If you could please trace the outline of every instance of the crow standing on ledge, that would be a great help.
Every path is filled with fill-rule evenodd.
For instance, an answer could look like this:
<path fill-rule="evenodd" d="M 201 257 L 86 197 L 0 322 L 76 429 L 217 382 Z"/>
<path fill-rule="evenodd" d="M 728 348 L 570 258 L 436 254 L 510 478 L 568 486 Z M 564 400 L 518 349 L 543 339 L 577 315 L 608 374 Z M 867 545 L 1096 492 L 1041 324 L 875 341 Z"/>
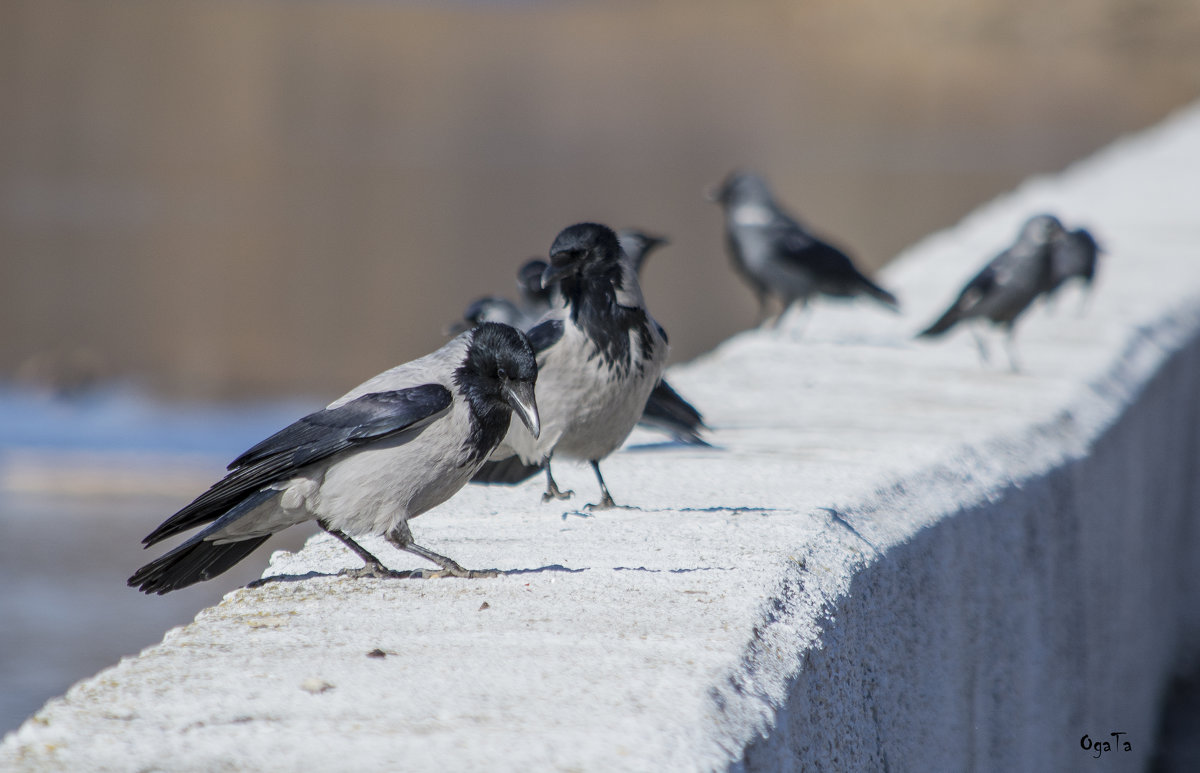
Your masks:
<path fill-rule="evenodd" d="M 541 277 L 543 288 L 558 283 L 553 307 L 541 323 L 528 332 L 539 362 L 537 396 L 544 428 L 540 438 L 514 425 L 495 454 L 472 480 L 482 483 L 518 483 L 546 468 L 547 488 L 543 500 L 568 498 L 573 492 L 563 492 L 557 487 L 550 469 L 551 458 L 565 458 L 590 462 L 601 489 L 601 500 L 589 509 L 604 509 L 616 506 L 600 473 L 599 462 L 618 448 L 641 417 L 650 393 L 659 382 L 667 357 L 667 335 L 646 311 L 635 269 L 623 252 L 614 231 L 596 223 L 580 223 L 560 231 L 551 248 L 549 265 Z"/>
<path fill-rule="evenodd" d="M 493 296 L 482 297 L 469 305 L 464 315 L 464 322 L 457 322 L 452 329 L 461 330 L 484 321 L 505 322 L 526 331 L 531 330 L 553 306 L 557 283 L 542 287 L 542 276 L 549 264 L 538 258 L 525 263 L 518 271 L 517 283 L 521 299 L 518 304 Z M 699 434 L 708 429 L 700 412 L 686 400 L 664 379 L 652 391 L 640 421 L 641 426 L 668 434 L 678 443 L 699 446 L 710 446 Z M 658 248 L 669 243 L 666 238 L 630 228 L 615 232 L 625 257 L 635 275 L 639 275 L 647 257 Z"/>
<path fill-rule="evenodd" d="M 869 296 L 894 311 L 899 308 L 896 297 L 864 276 L 842 250 L 811 233 L 777 204 L 763 179 L 755 174 L 734 172 L 709 195 L 710 200 L 719 203 L 724 209 L 727 245 L 736 269 L 751 286 L 759 303 L 761 319 L 766 321 L 768 296 L 779 296 L 785 312 L 795 301 L 803 305 L 813 296 L 820 294 L 835 297 Z"/>
<path fill-rule="evenodd" d="M 344 572 L 358 576 L 392 576 L 391 572 L 349 535 L 383 535 L 392 545 L 441 566 L 438 575 L 472 577 L 490 574 L 465 570 L 454 561 L 413 543 L 408 521 L 447 500 L 471 478 L 505 436 L 513 413 L 535 438 L 541 427 L 534 395 L 537 367 L 533 350 L 525 334 L 505 325 L 487 323 L 459 336 L 431 354 L 375 376 L 321 410 L 303 418 L 248 450 L 230 464 L 228 475 L 167 520 L 142 541 L 147 547 L 189 529 L 208 524 L 202 531 L 136 572 L 127 583 L 145 592 L 162 594 L 217 576 L 245 558 L 274 533 L 311 519 L 344 543 L 366 563 L 361 569 Z"/>
<path fill-rule="evenodd" d="M 940 336 L 960 322 L 973 319 L 985 319 L 1006 330 L 1006 343 L 1011 369 L 1015 372 L 1018 368 L 1012 345 L 1015 322 L 1037 297 L 1053 287 L 1052 258 L 1056 241 L 1064 231 L 1060 221 L 1051 214 L 1039 214 L 1026 221 L 1015 243 L 995 257 L 965 286 L 949 309 L 936 321 L 920 333 L 919 337 Z M 982 358 L 986 361 L 988 355 L 983 339 L 976 334 L 976 340 Z"/>

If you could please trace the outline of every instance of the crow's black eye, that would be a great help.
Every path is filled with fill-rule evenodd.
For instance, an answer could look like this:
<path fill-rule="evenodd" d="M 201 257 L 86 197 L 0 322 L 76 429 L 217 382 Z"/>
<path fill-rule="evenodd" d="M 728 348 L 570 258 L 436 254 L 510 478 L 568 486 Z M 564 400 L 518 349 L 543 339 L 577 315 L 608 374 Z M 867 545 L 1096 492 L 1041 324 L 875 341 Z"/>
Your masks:
<path fill-rule="evenodd" d="M 498 378 L 505 379 L 508 377 L 507 370 L 502 366 L 498 368 L 497 373 Z"/>

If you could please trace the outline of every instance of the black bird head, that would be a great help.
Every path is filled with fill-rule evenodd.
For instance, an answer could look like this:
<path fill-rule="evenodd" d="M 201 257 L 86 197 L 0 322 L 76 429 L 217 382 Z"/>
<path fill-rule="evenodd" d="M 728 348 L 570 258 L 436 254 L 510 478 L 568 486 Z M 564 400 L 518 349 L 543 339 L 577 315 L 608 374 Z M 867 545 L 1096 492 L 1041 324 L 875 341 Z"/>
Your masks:
<path fill-rule="evenodd" d="M 1029 218 L 1023 225 L 1019 237 L 1019 242 L 1035 245 L 1040 244 L 1047 244 L 1052 240 L 1058 237 L 1064 230 L 1062 225 L 1058 218 L 1050 214 L 1040 214 Z"/>
<path fill-rule="evenodd" d="M 654 250 L 669 243 L 665 237 L 655 236 L 636 229 L 621 229 L 617 234 L 619 242 L 626 255 L 632 260 L 635 269 L 639 274 L 646 259 Z"/>
<path fill-rule="evenodd" d="M 1091 285 L 1094 280 L 1099 255 L 1103 250 L 1094 237 L 1087 229 L 1080 228 L 1069 231 L 1062 230 L 1054 239 L 1052 260 L 1055 286 L 1073 277 L 1079 277 L 1087 285 Z"/>
<path fill-rule="evenodd" d="M 534 351 L 526 335 L 514 328 L 504 324 L 485 322 L 474 329 L 463 363 L 455 372 L 455 380 L 477 412 L 492 416 L 503 413 L 503 427 L 507 428 L 510 410 L 522 421 L 536 439 L 540 433 L 540 419 L 535 399 L 535 384 L 537 376 L 537 366 Z M 502 431 L 496 441 L 504 436 Z"/>
<path fill-rule="evenodd" d="M 549 301 L 550 290 L 542 286 L 542 276 L 549 264 L 545 261 L 535 257 L 522 265 L 518 272 L 517 286 L 523 298 L 529 305 L 543 304 Z"/>
<path fill-rule="evenodd" d="M 1083 278 L 1085 283 L 1090 285 L 1094 280 L 1098 256 L 1105 251 L 1087 229 L 1079 228 L 1066 233 L 1066 237 L 1081 254 L 1081 264 L 1077 274 Z"/>
<path fill-rule="evenodd" d="M 727 208 L 745 202 L 767 203 L 772 201 L 772 197 L 765 181 L 761 176 L 750 172 L 734 171 L 729 174 L 721 184 L 710 188 L 706 192 L 706 198 Z"/>
<path fill-rule="evenodd" d="M 578 275 L 584 277 L 620 276 L 619 262 L 623 253 L 615 233 L 608 227 L 594 223 L 581 223 L 564 228 L 554 240 L 549 253 L 550 263 L 542 274 L 541 283 L 543 287 L 549 287 L 556 282 Z"/>

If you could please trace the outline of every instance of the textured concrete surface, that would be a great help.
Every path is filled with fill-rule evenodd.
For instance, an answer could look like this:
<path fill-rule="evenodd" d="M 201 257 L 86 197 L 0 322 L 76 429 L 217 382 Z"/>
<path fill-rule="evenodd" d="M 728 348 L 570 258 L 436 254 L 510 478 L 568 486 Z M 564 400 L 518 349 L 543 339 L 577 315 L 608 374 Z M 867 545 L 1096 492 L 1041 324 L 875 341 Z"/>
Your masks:
<path fill-rule="evenodd" d="M 315 537 L 300 554 L 276 554 L 267 573 L 277 580 L 235 592 L 163 641 L 53 699 L 0 746 L 4 770 L 777 770 L 1098 770 L 1079 740 L 1124 732 L 1105 769 L 1139 769 L 1152 752 L 1161 693 L 1200 641 L 1200 528 L 1195 523 L 1200 456 L 1200 195 L 1200 109 L 1192 109 L 1051 179 L 1037 180 L 916 246 L 885 274 L 906 307 L 901 318 L 864 306 L 821 305 L 810 319 L 789 318 L 779 330 L 743 334 L 670 377 L 711 418 L 717 450 L 636 447 L 655 440 L 643 435 L 604 467 L 614 497 L 639 509 L 586 516 L 539 502 L 540 480 L 511 490 L 472 488 L 412 524 L 418 541 L 473 568 L 499 567 L 507 575 L 494 580 L 358 581 L 330 576 L 354 558 L 327 538 Z M 1023 372 L 981 366 L 967 334 L 932 344 L 911 339 L 985 259 L 1007 244 L 1026 215 L 1046 209 L 1094 230 L 1108 249 L 1093 300 L 1081 316 L 1074 291 L 1029 317 L 1018 332 Z M 586 501 L 596 493 L 589 470 L 563 466 L 558 478 Z M 368 542 L 394 568 L 416 566 L 413 559 Z"/>

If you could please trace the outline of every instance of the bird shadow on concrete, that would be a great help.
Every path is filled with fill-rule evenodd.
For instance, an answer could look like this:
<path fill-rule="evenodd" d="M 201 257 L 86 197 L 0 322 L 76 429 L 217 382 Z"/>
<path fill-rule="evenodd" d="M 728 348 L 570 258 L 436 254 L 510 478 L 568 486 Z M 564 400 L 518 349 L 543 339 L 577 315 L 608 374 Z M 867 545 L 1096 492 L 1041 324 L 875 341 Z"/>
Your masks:
<path fill-rule="evenodd" d="M 245 588 L 255 588 L 276 583 L 290 583 L 322 578 L 335 578 L 346 576 L 338 572 L 333 573 L 312 571 L 302 574 L 283 574 L 257 579 L 247 584 Z M 575 569 L 557 564 L 532 568 L 476 570 L 481 573 L 495 573 L 495 576 L 512 576 L 553 572 L 578 573 L 589 571 L 587 567 Z M 439 574 L 438 570 L 417 569 L 400 571 L 392 570 L 389 575 L 372 579 L 416 580 L 447 579 L 491 579 L 488 577 L 458 578 Z"/>
<path fill-rule="evenodd" d="M 725 447 L 706 442 L 699 443 L 690 443 L 672 439 L 634 444 L 625 447 L 622 451 L 632 453 L 655 452 L 667 450 L 693 450 L 716 451 L 727 451 Z"/>
<path fill-rule="evenodd" d="M 670 573 L 677 574 L 708 571 L 735 571 L 735 567 L 696 567 L 664 569 L 653 569 L 642 566 L 637 567 L 617 566 L 612 568 L 613 571 L 631 571 L 651 573 Z"/>
<path fill-rule="evenodd" d="M 751 506 L 723 506 L 668 508 L 646 508 L 629 505 L 619 505 L 611 509 L 652 513 L 728 513 L 732 515 L 739 515 L 749 513 L 756 513 L 764 516 L 778 510 L 774 508 Z M 597 513 L 602 513 L 606 510 L 589 511 L 576 509 L 563 512 L 561 517 L 564 521 L 571 516 L 588 519 L 596 517 Z"/>

